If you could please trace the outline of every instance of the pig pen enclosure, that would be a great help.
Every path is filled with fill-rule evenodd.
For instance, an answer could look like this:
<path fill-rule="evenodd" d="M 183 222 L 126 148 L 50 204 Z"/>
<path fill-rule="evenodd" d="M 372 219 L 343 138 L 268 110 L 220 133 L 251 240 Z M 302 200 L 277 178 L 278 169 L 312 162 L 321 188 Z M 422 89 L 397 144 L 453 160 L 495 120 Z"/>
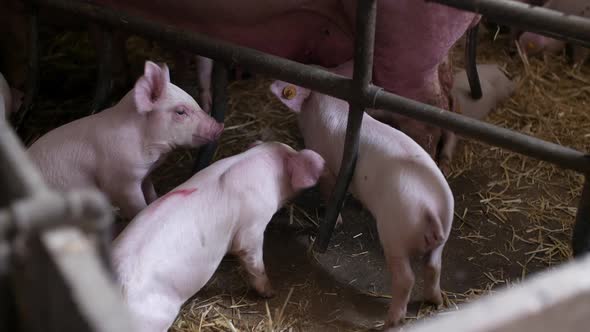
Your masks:
<path fill-rule="evenodd" d="M 326 254 L 316 254 L 311 249 L 312 236 L 326 212 L 316 190 L 310 190 L 279 212 L 267 228 L 265 240 L 265 259 L 270 279 L 278 294 L 271 300 L 262 300 L 248 289 L 244 273 L 232 257 L 227 257 L 209 283 L 185 305 L 171 331 L 305 331 L 326 330 L 359 331 L 379 327 L 387 308 L 390 280 L 377 236 L 373 219 L 352 196 L 347 195 L 343 211 L 344 225 L 334 233 Z M 448 179 L 455 197 L 455 218 L 451 235 L 444 252 L 442 283 L 445 304 L 442 308 L 434 308 L 416 301 L 410 306 L 409 321 L 456 310 L 459 305 L 526 279 L 531 275 L 567 261 L 571 257 L 570 240 L 578 203 L 584 182 L 583 175 L 489 145 L 466 140 L 459 145 Z M 516 94 L 486 118 L 491 123 L 581 151 L 590 149 L 590 67 L 586 65 L 574 70 L 563 54 L 553 57 L 529 59 L 520 55 L 510 43 L 507 35 L 480 28 L 477 63 L 499 63 L 518 84 Z M 95 82 L 96 56 L 85 32 L 62 31 L 45 26 L 41 32 L 41 69 L 40 94 L 34 110 L 22 129 L 24 141 L 31 142 L 47 131 L 87 114 Z M 229 86 L 229 102 L 225 121 L 226 127 L 214 160 L 240 152 L 255 140 L 278 140 L 299 149 L 303 147 L 294 116 L 267 90 L 271 79 L 257 76 L 251 79 L 233 82 Z M 195 160 L 193 150 L 174 153 L 154 174 L 157 192 L 162 195 L 191 176 Z M 170 52 L 153 41 L 134 36 L 127 43 L 128 60 L 134 77 L 140 72 L 145 59 L 165 61 L 171 65 L 173 82 L 176 75 Z M 456 71 L 463 67 L 463 41 L 452 51 Z M 420 299 L 420 287 L 416 288 L 412 299 Z"/>

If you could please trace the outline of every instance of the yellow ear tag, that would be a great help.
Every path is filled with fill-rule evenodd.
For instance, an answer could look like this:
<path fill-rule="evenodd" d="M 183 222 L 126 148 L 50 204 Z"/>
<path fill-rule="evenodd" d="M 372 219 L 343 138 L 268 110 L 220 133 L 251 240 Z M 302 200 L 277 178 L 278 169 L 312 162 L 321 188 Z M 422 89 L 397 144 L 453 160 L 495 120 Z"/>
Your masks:
<path fill-rule="evenodd" d="M 528 49 L 533 50 L 537 47 L 536 46 L 533 42 L 529 42 L 527 45 Z"/>
<path fill-rule="evenodd" d="M 292 85 L 289 85 L 285 87 L 282 92 L 283 97 L 289 100 L 290 100 L 296 97 L 297 93 L 296 87 Z"/>

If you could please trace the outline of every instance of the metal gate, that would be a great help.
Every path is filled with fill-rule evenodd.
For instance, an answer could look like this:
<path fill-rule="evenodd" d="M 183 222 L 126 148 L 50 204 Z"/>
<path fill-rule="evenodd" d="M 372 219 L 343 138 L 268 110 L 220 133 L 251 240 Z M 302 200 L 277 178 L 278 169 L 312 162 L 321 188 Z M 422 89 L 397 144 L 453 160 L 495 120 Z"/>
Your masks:
<path fill-rule="evenodd" d="M 585 153 L 472 119 L 390 93 L 371 83 L 376 14 L 376 0 L 359 0 L 357 8 L 354 62 L 354 73 L 352 79 L 265 53 L 163 25 L 81 1 L 51 0 L 30 0 L 30 51 L 27 85 L 23 116 L 33 107 L 38 87 L 39 63 L 38 32 L 38 7 L 48 7 L 63 10 L 102 25 L 107 39 L 99 67 L 99 83 L 95 97 L 96 106 L 108 95 L 107 79 L 111 58 L 110 30 L 122 29 L 157 40 L 183 45 L 185 50 L 215 60 L 213 79 L 213 117 L 222 121 L 226 103 L 227 66 L 238 64 L 252 71 L 308 88 L 348 101 L 350 108 L 342 162 L 336 185 L 329 201 L 325 219 L 320 226 L 316 249 L 322 252 L 326 250 L 356 163 L 362 117 L 366 108 L 377 108 L 396 113 L 443 128 L 464 136 L 582 173 L 586 177 L 578 208 L 572 243 L 574 256 L 590 251 L 590 159 Z M 0 195 L 0 207 L 7 207 L 0 215 L 0 291 L 11 296 L 3 298 L 17 299 L 22 310 L 19 321 L 9 312 L 15 308 L 14 301 L 0 302 L 0 317 L 14 317 L 14 320 L 0 319 L 0 329 L 8 331 L 17 331 L 16 322 L 35 322 L 33 330 L 46 329 L 50 320 L 60 316 L 61 321 L 52 321 L 50 330 L 71 331 L 129 331 L 127 318 L 119 301 L 103 255 L 101 260 L 95 246 L 76 229 L 55 228 L 65 222 L 85 221 L 90 234 L 103 233 L 110 214 L 102 196 L 86 193 L 59 195 L 48 191 L 22 151 L 22 147 L 10 129 L 0 122 L 0 180 L 7 190 Z M 479 13 L 499 23 L 510 25 L 549 36 L 564 39 L 590 47 L 590 20 L 566 15 L 554 11 L 505 0 L 431 0 L 445 5 Z M 62 302 L 50 303 L 50 309 L 35 301 L 34 294 L 45 294 Z M 203 167 L 208 164 L 215 146 L 209 146 L 198 164 Z M 7 276 L 16 274 L 22 285 L 14 294 Z M 477 78 L 471 70 L 472 95 L 478 97 Z M 75 314 L 56 311 L 53 305 L 71 308 Z M 77 245 L 73 249 L 59 238 L 67 238 Z M 18 256 L 18 252 L 29 252 L 29 260 Z M 48 273 L 46 279 L 38 276 L 42 268 Z M 106 252 L 106 243 L 103 239 L 101 252 Z M 39 315 L 33 319 L 27 319 L 32 312 Z M 98 317 L 109 314 L 109 318 L 99 321 Z M 91 283 L 96 290 L 86 289 Z M 468 33 L 475 39 L 475 32 Z"/>

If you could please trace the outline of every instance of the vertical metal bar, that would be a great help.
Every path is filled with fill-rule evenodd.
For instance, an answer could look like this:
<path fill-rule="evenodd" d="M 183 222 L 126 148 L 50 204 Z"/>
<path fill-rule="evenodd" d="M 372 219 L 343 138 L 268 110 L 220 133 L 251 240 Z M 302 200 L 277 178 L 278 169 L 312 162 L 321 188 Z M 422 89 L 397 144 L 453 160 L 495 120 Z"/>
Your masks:
<path fill-rule="evenodd" d="M 27 67 L 27 71 L 26 88 L 24 102 L 18 112 L 17 118 L 15 122 L 15 127 L 17 132 L 21 133 L 23 124 L 34 106 L 34 102 L 38 94 L 39 80 L 39 69 L 40 71 L 39 59 L 38 10 L 37 1 L 33 0 L 29 2 L 30 15 L 29 28 L 29 57 Z"/>
<path fill-rule="evenodd" d="M 579 203 L 572 238 L 573 257 L 578 257 L 585 253 L 590 252 L 590 181 L 588 173 L 585 177 L 585 181 Z"/>
<path fill-rule="evenodd" d="M 315 249 L 320 252 L 325 252 L 334 229 L 337 217 L 342 207 L 344 199 L 354 172 L 358 155 L 360 131 L 365 108 L 364 103 L 364 97 L 368 92 L 370 83 L 372 79 L 373 59 L 376 19 L 376 0 L 357 1 L 354 65 L 354 70 L 351 91 L 356 94 L 356 98 L 350 103 L 346 134 L 341 165 L 334 190 L 329 200 L 324 222 L 320 225 L 318 237 L 315 242 Z"/>
<path fill-rule="evenodd" d="M 476 62 L 477 44 L 478 31 L 479 23 L 472 28 L 468 29 L 466 39 L 465 55 L 466 71 L 471 92 L 471 97 L 476 100 L 482 98 L 482 91 L 480 82 L 477 70 Z"/>
<path fill-rule="evenodd" d="M 95 25 L 94 29 L 98 30 L 97 34 L 99 37 L 101 47 L 96 49 L 97 57 L 99 61 L 98 65 L 97 82 L 94 98 L 91 107 L 91 115 L 105 108 L 108 99 L 111 93 L 112 83 L 113 55 L 113 33 L 111 28 L 102 26 Z"/>
<path fill-rule="evenodd" d="M 212 93 L 213 103 L 211 112 L 211 116 L 218 122 L 223 122 L 227 106 L 227 89 L 229 72 L 226 64 L 215 60 L 212 72 Z M 211 142 L 200 149 L 197 160 L 194 167 L 194 172 L 197 172 L 207 167 L 213 158 L 219 142 Z"/>

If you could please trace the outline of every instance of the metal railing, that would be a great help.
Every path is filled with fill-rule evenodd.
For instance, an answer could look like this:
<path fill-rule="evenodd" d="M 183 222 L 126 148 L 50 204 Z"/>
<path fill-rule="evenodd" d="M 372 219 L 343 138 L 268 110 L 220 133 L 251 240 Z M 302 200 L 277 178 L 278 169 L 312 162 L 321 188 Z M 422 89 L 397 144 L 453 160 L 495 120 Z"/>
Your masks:
<path fill-rule="evenodd" d="M 33 330 L 92 331 L 130 331 L 128 318 L 110 279 L 106 233 L 110 219 L 107 203 L 101 195 L 81 192 L 59 195 L 50 191 L 25 155 L 22 145 L 11 130 L 0 120 L 0 209 L 0 271 L 0 326 L 0 330 L 18 330 L 13 308 L 17 306 L 38 316 L 26 319 Z M 361 121 L 365 108 L 380 108 L 453 131 L 460 135 L 558 165 L 582 173 L 586 176 L 577 214 L 573 238 L 573 249 L 576 256 L 590 250 L 590 185 L 588 181 L 590 159 L 585 153 L 472 119 L 390 93 L 371 83 L 377 0 L 359 1 L 356 18 L 355 65 L 352 79 L 255 50 L 213 39 L 201 34 L 191 33 L 81 1 L 51 0 L 31 0 L 30 48 L 27 87 L 23 116 L 33 107 L 38 88 L 39 60 L 37 6 L 48 6 L 87 18 L 100 25 L 106 25 L 106 44 L 99 68 L 99 80 L 93 112 L 108 94 L 109 67 L 112 60 L 112 29 L 120 28 L 161 41 L 183 45 L 184 50 L 216 60 L 213 75 L 213 116 L 220 121 L 226 108 L 227 67 L 231 64 L 238 64 L 250 70 L 349 101 L 350 108 L 342 162 L 335 189 L 329 201 L 326 217 L 320 227 L 316 248 L 322 251 L 326 249 L 356 162 Z M 552 11 L 503 0 L 433 0 L 439 3 L 480 13 L 499 23 L 510 24 L 549 36 L 566 39 L 586 46 L 590 45 L 590 20 L 568 16 Z M 91 234 L 103 234 L 96 238 L 102 243 L 99 251 L 74 229 L 73 225 L 86 230 Z M 196 168 L 205 167 L 213 155 L 216 146 L 208 146 Z M 478 97 L 476 72 L 469 77 L 474 98 Z M 51 305 L 36 300 L 40 296 L 51 299 Z M 473 44 L 465 50 L 471 56 L 475 54 Z M 468 37 L 475 39 L 477 30 L 471 30 Z M 70 307 L 66 314 L 56 314 L 56 310 L 63 311 Z M 97 289 L 101 296 L 92 296 Z"/>
<path fill-rule="evenodd" d="M 256 72 L 315 90 L 348 101 L 350 105 L 350 110 L 342 164 L 334 191 L 329 202 L 325 220 L 320 227 L 316 248 L 325 251 L 353 171 L 357 155 L 359 130 L 365 107 L 378 108 L 397 113 L 455 132 L 460 135 L 516 152 L 586 174 L 590 171 L 590 158 L 584 153 L 447 111 L 390 93 L 370 83 L 371 79 L 376 10 L 376 0 L 360 1 L 357 10 L 357 32 L 355 38 L 355 65 L 352 79 L 248 48 L 213 39 L 203 35 L 152 22 L 85 2 L 60 0 L 35 0 L 33 6 L 48 6 L 87 18 L 97 23 L 107 25 L 109 29 L 120 28 L 161 41 L 183 45 L 183 49 L 212 59 L 224 65 L 237 64 Z M 566 39 L 585 45 L 590 45 L 590 20 L 578 17 L 568 16 L 543 8 L 533 8 L 527 5 L 504 0 L 433 0 L 439 3 L 480 13 L 501 23 L 511 24 L 547 35 Z M 584 190 L 578 210 L 573 239 L 574 255 L 590 250 L 590 224 L 587 220 L 589 208 L 588 190 Z M 225 108 L 224 98 L 218 98 L 212 114 L 218 117 L 216 109 Z M 225 88 L 226 80 L 216 79 L 222 83 L 214 84 L 213 90 L 221 91 Z M 38 69 L 38 65 L 31 61 L 30 69 Z M 205 157 L 200 167 L 208 163 Z M 38 61 L 38 55 L 30 58 Z M 30 103 L 25 103 L 25 107 L 30 107 Z"/>
<path fill-rule="evenodd" d="M 51 191 L 46 185 L 38 171 L 28 158 L 21 142 L 4 120 L 0 119 L 0 209 L 0 331 L 7 331 L 130 331 L 131 325 L 110 268 L 109 252 L 112 215 L 110 205 L 103 195 L 95 191 L 74 191 L 62 194 Z"/>

